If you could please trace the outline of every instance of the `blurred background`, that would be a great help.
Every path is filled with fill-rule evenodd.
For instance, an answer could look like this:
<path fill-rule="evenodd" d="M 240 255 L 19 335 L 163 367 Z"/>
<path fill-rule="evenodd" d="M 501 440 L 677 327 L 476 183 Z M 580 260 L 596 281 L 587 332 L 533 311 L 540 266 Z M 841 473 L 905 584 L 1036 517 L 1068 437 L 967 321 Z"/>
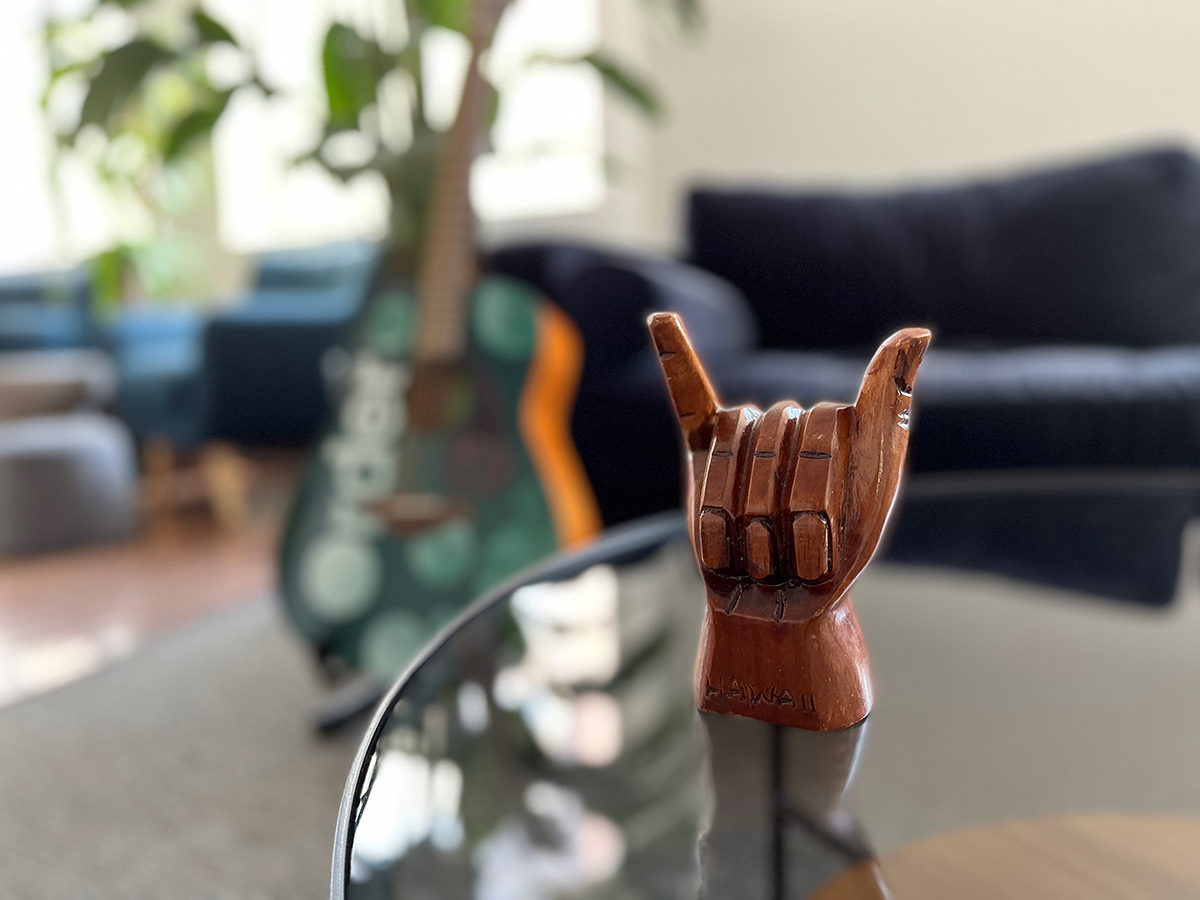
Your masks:
<path fill-rule="evenodd" d="M 568 427 L 605 527 L 679 505 L 676 429 L 642 327 L 648 310 L 680 311 L 727 401 L 852 400 L 869 350 L 898 325 L 930 325 L 938 337 L 922 375 L 908 492 L 888 552 L 894 561 L 990 573 L 1110 602 L 1168 608 L 1189 576 L 1181 549 L 1200 491 L 1200 67 L 1200 5 L 1186 0 L 833 2 L 829 0 L 512 0 L 481 63 L 489 91 L 468 188 L 484 270 L 528 283 L 560 307 L 582 339 L 581 377 Z M 439 154 L 449 144 L 471 53 L 471 4 L 416 0 L 4 0 L 0 19 L 0 705 L 29 710 L 43 694 L 214 623 L 256 622 L 292 686 L 271 698 L 271 739 L 309 746 L 308 720 L 348 677 L 366 670 L 371 684 L 333 697 L 352 706 L 394 675 L 469 596 L 428 618 L 372 622 L 362 608 L 380 589 L 340 544 L 310 565 L 279 551 L 315 477 L 345 416 L 373 303 L 428 264 Z M 241 631 L 221 637 L 221 653 L 197 649 L 182 685 L 272 657 Z M 315 833 L 330 823 L 354 735 L 311 747 L 329 816 L 311 812 Z M 0 716 L 0 751 L 20 760 L 46 733 Z M 203 702 L 216 709 L 240 688 L 220 680 Z M 276 611 L 283 590 L 297 638 Z"/>

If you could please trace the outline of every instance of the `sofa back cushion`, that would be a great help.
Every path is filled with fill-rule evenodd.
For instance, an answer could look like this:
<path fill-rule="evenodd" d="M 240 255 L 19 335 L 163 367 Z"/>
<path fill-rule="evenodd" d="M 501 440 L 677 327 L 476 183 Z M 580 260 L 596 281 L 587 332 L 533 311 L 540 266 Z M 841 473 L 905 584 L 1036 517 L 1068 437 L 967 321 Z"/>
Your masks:
<path fill-rule="evenodd" d="M 942 345 L 1037 343 L 1096 343 L 1135 346 L 1200 342 L 1200 162 L 1182 150 L 1162 149 L 1003 179 L 948 187 L 888 192 L 808 193 L 701 189 L 691 195 L 689 215 L 690 260 L 738 285 L 757 314 L 763 346 L 779 348 L 863 347 L 902 325 L 932 325 Z"/>
<path fill-rule="evenodd" d="M 383 245 L 375 241 L 355 240 L 308 247 L 283 249 L 263 253 L 257 260 L 254 288 L 256 292 L 290 292 L 297 304 L 311 298 L 319 305 L 330 291 L 339 291 L 350 297 L 355 306 L 361 303 L 371 285 L 381 258 Z M 250 303 L 255 302 L 256 297 L 252 295 Z"/>

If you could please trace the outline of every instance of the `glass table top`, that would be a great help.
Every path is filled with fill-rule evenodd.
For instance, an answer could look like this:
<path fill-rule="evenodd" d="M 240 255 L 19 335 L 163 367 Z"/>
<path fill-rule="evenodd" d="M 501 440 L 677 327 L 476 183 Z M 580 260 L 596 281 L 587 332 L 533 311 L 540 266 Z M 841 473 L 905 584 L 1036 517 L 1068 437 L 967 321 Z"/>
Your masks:
<path fill-rule="evenodd" d="M 1200 603 L 1188 596 L 1166 611 L 1137 608 L 976 575 L 874 564 L 851 591 L 871 656 L 877 706 L 864 724 L 832 735 L 780 728 L 745 718 L 702 715 L 694 709 L 691 681 L 705 596 L 681 519 L 672 515 L 615 530 L 593 546 L 485 599 L 459 618 L 392 689 L 366 736 L 343 798 L 333 865 L 332 896 L 352 898 L 475 898 L 486 900 L 556 900 L 560 898 L 804 898 L 852 867 L 875 874 L 857 883 L 855 895 L 887 897 L 886 870 L 869 861 L 913 840 L 979 823 L 1089 811 L 1200 813 Z"/>

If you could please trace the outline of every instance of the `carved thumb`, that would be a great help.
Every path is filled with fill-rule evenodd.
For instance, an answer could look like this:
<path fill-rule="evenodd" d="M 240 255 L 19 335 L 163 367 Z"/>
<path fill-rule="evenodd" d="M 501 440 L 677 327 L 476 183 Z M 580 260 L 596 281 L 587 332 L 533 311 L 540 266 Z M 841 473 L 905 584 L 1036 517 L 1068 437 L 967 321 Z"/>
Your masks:
<path fill-rule="evenodd" d="M 931 339 L 931 334 L 927 329 L 909 328 L 900 331 L 888 338 L 880 347 L 871 361 L 865 374 L 856 405 L 859 415 L 875 415 L 886 414 L 889 408 L 902 406 L 906 411 L 911 396 L 918 369 Z"/>
<path fill-rule="evenodd" d="M 904 329 L 883 343 L 868 366 L 855 408 L 855 421 L 847 486 L 848 505 L 845 511 L 844 532 L 846 568 L 839 574 L 847 583 L 855 577 L 875 549 L 893 502 L 908 441 L 909 413 L 915 376 L 931 338 L 930 332 L 924 329 Z"/>

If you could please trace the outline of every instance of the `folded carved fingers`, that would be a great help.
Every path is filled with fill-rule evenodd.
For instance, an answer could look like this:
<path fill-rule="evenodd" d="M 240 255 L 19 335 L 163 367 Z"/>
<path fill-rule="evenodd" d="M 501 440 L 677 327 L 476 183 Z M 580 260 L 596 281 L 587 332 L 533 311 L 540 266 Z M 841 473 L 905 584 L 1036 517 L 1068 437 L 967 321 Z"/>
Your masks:
<path fill-rule="evenodd" d="M 704 570 L 725 580 L 750 580 L 761 585 L 792 584 L 823 592 L 854 577 L 874 550 L 893 499 L 907 442 L 912 383 L 929 338 L 928 332 L 913 328 L 893 336 L 880 349 L 868 370 L 855 406 L 823 403 L 806 410 L 791 400 L 778 403 L 765 412 L 751 406 L 722 410 L 680 323 L 673 314 L 657 314 L 650 323 L 675 408 L 691 454 L 693 495 L 690 509 L 698 557 Z"/>
<path fill-rule="evenodd" d="M 732 576 L 745 576 L 764 582 L 797 580 L 814 583 L 830 578 L 838 567 L 841 508 L 853 414 L 852 408 L 823 404 L 806 411 L 797 404 L 784 401 L 764 413 L 750 406 L 719 413 L 698 504 L 697 536 L 702 566 Z"/>

